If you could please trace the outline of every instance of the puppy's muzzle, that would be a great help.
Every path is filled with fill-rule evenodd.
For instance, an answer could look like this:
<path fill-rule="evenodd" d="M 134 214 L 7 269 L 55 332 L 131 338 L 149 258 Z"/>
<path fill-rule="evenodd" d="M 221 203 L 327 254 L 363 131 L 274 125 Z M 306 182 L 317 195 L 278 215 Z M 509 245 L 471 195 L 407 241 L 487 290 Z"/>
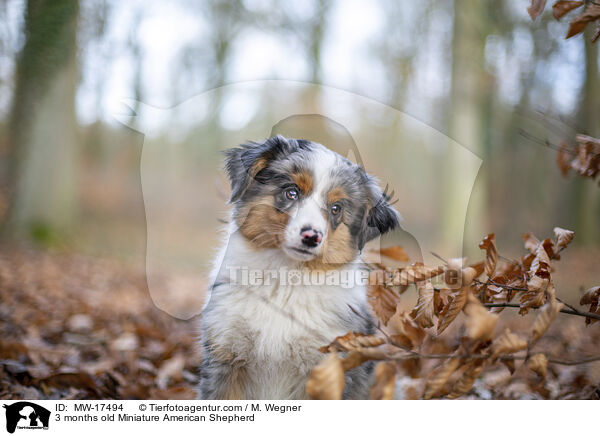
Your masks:
<path fill-rule="evenodd" d="M 322 242 L 323 234 L 320 230 L 313 228 L 309 226 L 304 226 L 300 232 L 302 244 L 307 247 L 312 248 L 316 247 Z"/>

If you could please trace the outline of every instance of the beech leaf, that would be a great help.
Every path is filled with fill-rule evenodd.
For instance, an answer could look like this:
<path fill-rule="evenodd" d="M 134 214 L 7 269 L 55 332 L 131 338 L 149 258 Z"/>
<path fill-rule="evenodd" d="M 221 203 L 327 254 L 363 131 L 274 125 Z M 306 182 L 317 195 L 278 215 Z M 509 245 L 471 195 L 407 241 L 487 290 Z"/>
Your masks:
<path fill-rule="evenodd" d="M 316 366 L 312 370 L 306 384 L 306 391 L 313 399 L 328 400 L 338 400 L 342 399 L 345 382 L 343 366 L 335 351 L 324 359 Z"/>

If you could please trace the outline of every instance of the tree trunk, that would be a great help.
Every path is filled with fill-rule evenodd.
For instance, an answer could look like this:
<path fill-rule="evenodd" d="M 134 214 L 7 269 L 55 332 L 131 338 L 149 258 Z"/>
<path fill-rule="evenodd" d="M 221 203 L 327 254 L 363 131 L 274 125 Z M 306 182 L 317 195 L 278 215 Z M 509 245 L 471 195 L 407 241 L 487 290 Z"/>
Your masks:
<path fill-rule="evenodd" d="M 595 27 L 590 25 L 583 36 L 585 59 L 585 79 L 580 109 L 580 119 L 582 123 L 583 133 L 597 138 L 600 137 L 600 76 L 598 68 L 598 53 L 600 46 L 591 42 L 591 38 Z M 588 179 L 577 178 L 575 182 L 576 231 L 579 235 L 578 242 L 588 245 L 596 245 L 600 240 L 600 191 L 596 183 Z"/>
<path fill-rule="evenodd" d="M 486 10 L 483 2 L 471 2 L 464 0 L 454 0 L 454 18 L 452 48 L 452 67 L 450 105 L 448 113 L 448 136 L 483 159 L 484 152 L 483 141 L 484 113 L 484 51 Z M 464 227 L 465 231 L 463 239 L 466 242 L 480 239 L 484 231 L 485 211 L 486 182 L 480 173 L 475 187 L 471 186 L 471 179 L 461 176 L 477 169 L 464 167 L 475 165 L 476 159 L 467 161 L 449 147 L 445 162 L 444 182 L 442 197 L 443 236 L 445 241 L 456 240 L 455 229 Z M 468 194 L 472 188 L 467 221 L 464 223 L 464 205 L 456 199 Z"/>
<path fill-rule="evenodd" d="M 78 0 L 28 0 L 25 15 L 25 43 L 18 59 L 10 136 L 12 168 L 12 198 L 7 229 L 10 236 L 33 237 L 43 241 L 67 231 L 74 222 L 76 201 L 76 186 L 75 182 L 77 133 L 75 117 L 75 93 L 78 80 L 76 34 L 77 30 Z"/>

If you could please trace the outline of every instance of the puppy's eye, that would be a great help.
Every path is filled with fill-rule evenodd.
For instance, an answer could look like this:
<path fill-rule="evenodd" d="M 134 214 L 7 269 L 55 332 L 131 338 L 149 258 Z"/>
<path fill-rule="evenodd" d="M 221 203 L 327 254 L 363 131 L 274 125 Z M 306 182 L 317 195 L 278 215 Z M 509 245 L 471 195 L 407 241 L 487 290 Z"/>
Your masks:
<path fill-rule="evenodd" d="M 341 205 L 340 205 L 336 203 L 332 205 L 330 210 L 331 210 L 332 215 L 337 215 L 341 212 L 342 208 Z"/>
<path fill-rule="evenodd" d="M 285 191 L 285 195 L 287 199 L 293 201 L 298 199 L 299 194 L 297 189 L 295 188 L 290 188 Z"/>

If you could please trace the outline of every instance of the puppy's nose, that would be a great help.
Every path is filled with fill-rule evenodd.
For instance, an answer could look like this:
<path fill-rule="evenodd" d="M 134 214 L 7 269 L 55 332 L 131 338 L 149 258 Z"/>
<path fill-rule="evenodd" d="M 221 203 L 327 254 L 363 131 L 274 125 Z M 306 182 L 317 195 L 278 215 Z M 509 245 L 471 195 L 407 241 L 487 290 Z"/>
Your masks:
<path fill-rule="evenodd" d="M 320 244 L 322 240 L 322 232 L 311 227 L 307 226 L 302 228 L 300 232 L 302 240 L 303 245 L 314 248 Z"/>

